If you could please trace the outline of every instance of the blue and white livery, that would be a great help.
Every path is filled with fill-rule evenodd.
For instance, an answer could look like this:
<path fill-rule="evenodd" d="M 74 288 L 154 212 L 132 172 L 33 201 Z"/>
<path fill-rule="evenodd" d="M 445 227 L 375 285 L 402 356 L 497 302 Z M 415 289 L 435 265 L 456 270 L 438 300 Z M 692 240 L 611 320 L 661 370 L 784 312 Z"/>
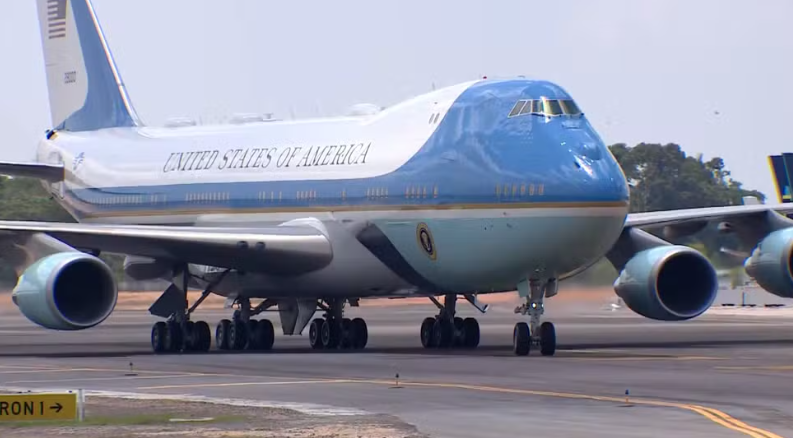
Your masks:
<path fill-rule="evenodd" d="M 61 330 L 81 330 L 102 323 L 114 309 L 118 292 L 110 269 L 96 256 L 102 251 L 126 254 L 125 272 L 135 279 L 167 278 L 172 284 L 149 310 L 165 319 L 151 328 L 154 351 L 209 350 L 212 338 L 207 322 L 190 320 L 193 310 L 212 292 L 239 306 L 232 318 L 217 323 L 214 340 L 219 349 L 270 349 L 275 331 L 268 319 L 253 319 L 263 311 L 277 306 L 284 334 L 301 334 L 307 325 L 312 348 L 364 348 L 368 334 L 365 320 L 344 318 L 343 309 L 363 298 L 425 296 L 436 302 L 440 313 L 423 321 L 420 338 L 424 347 L 478 346 L 480 329 L 475 319 L 455 316 L 456 298 L 462 296 L 484 313 L 476 295 L 516 290 L 527 302 L 515 310 L 531 318 L 514 326 L 514 353 L 524 355 L 535 345 L 547 356 L 557 349 L 554 325 L 541 320 L 544 298 L 558 294 L 558 281 L 580 272 L 606 256 L 621 273 L 614 290 L 637 313 L 658 320 L 683 320 L 701 315 L 713 302 L 717 289 L 716 272 L 706 258 L 691 248 L 674 245 L 641 229 L 660 228 L 667 237 L 693 233 L 714 219 L 756 249 L 746 271 L 758 272 L 769 292 L 793 297 L 791 221 L 777 212 L 790 206 L 749 205 L 628 215 L 629 189 L 621 169 L 574 100 L 563 88 L 551 82 L 521 79 L 471 81 L 411 98 L 390 107 L 343 117 L 300 120 L 248 120 L 220 126 L 146 127 L 136 114 L 89 0 L 38 0 L 53 127 L 40 142 L 35 163 L 0 163 L 0 173 L 40 178 L 77 223 L 0 222 L 2 253 L 21 274 L 13 296 L 23 315 L 44 327 Z M 185 292 L 189 286 L 206 290 L 201 299 L 188 307 Z"/>

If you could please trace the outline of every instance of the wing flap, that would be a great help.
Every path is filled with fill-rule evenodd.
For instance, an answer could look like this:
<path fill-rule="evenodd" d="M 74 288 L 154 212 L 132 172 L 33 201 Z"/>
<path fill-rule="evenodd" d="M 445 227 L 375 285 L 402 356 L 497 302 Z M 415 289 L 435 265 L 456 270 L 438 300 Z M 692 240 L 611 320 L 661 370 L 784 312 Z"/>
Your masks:
<path fill-rule="evenodd" d="M 251 229 L 229 228 L 115 225 L 53 223 L 42 222 L 0 221 L 0 233 L 41 233 L 49 235 L 75 248 L 90 248 L 108 252 L 143 256 L 163 260 L 169 260 L 234 269 L 241 271 L 286 275 L 295 275 L 319 269 L 329 264 L 333 256 L 331 245 L 327 238 L 315 228 L 304 226 L 284 226 Z"/>
<path fill-rule="evenodd" d="M 64 166 L 60 165 L 39 163 L 26 163 L 4 162 L 0 162 L 0 174 L 4 175 L 20 177 L 30 177 L 52 182 L 59 182 L 64 180 L 65 174 Z"/>

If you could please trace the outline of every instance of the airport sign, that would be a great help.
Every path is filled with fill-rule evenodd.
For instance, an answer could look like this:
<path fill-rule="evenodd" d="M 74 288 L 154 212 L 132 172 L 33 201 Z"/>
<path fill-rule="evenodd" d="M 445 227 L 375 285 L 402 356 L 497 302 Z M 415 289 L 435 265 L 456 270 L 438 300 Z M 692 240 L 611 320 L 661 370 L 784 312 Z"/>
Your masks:
<path fill-rule="evenodd" d="M 29 421 L 52 420 L 77 420 L 78 408 L 78 393 L 74 393 L 37 393 L 15 394 L 0 394 L 0 421 Z"/>

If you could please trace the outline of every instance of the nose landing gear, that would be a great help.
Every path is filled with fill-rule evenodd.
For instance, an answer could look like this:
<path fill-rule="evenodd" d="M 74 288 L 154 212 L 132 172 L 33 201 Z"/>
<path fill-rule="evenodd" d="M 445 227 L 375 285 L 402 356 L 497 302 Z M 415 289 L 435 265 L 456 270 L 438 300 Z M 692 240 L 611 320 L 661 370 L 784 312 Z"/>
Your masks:
<path fill-rule="evenodd" d="M 513 332 L 513 351 L 516 355 L 524 356 L 529 354 L 532 346 L 538 346 L 542 356 L 551 356 L 555 354 L 556 348 L 556 335 L 555 326 L 550 322 L 541 322 L 541 317 L 544 312 L 543 297 L 555 295 L 557 285 L 555 279 L 544 282 L 537 280 L 528 280 L 518 285 L 519 294 L 526 297 L 526 302 L 515 309 L 515 313 L 524 315 L 528 314 L 530 318 L 529 323 L 520 322 L 515 325 Z"/>

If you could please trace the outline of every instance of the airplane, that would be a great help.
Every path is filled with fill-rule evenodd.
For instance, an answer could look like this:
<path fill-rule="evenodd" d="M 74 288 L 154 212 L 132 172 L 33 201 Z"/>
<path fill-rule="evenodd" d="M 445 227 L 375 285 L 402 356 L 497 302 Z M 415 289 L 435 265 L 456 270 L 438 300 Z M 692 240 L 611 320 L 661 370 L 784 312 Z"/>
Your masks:
<path fill-rule="evenodd" d="M 364 318 L 345 318 L 344 308 L 358 306 L 362 299 L 426 297 L 438 307 L 438 314 L 423 319 L 418 335 L 425 348 L 477 348 L 480 332 L 476 318 L 457 316 L 456 303 L 461 296 L 482 314 L 488 310 L 478 296 L 516 291 L 523 302 L 516 312 L 528 318 L 514 325 L 512 349 L 515 355 L 556 354 L 556 327 L 544 318 L 544 299 L 558 295 L 560 281 L 578 274 L 605 256 L 620 273 L 613 288 L 623 304 L 639 315 L 655 320 L 680 321 L 698 317 L 712 305 L 718 290 L 716 270 L 699 251 L 664 240 L 695 233 L 712 220 L 755 248 L 745 264 L 760 286 L 778 296 L 793 297 L 793 279 L 790 272 L 793 222 L 782 214 L 793 209 L 790 204 L 755 204 L 630 214 L 629 187 L 621 168 L 572 96 L 554 82 L 521 78 L 479 79 L 439 88 L 378 110 L 337 117 L 211 125 L 160 127 L 145 125 L 137 115 L 90 0 L 37 0 L 52 124 L 38 144 L 34 161 L 0 163 L 1 174 L 37 178 L 77 223 L 0 221 L 0 252 L 20 275 L 11 297 L 21 313 L 32 322 L 51 330 L 85 330 L 103 323 L 114 310 L 119 292 L 112 272 L 99 256 L 102 252 L 125 254 L 124 272 L 136 280 L 165 279 L 171 283 L 148 311 L 161 319 L 151 326 L 151 347 L 156 354 L 209 351 L 213 340 L 209 323 L 194 320 L 193 313 L 210 294 L 224 296 L 234 311 L 215 326 L 214 347 L 223 350 L 272 350 L 275 326 L 260 314 L 278 309 L 283 335 L 300 335 L 308 325 L 310 347 L 319 350 L 366 348 L 369 332 Z M 204 290 L 200 298 L 190 304 L 186 292 L 190 287 Z"/>

